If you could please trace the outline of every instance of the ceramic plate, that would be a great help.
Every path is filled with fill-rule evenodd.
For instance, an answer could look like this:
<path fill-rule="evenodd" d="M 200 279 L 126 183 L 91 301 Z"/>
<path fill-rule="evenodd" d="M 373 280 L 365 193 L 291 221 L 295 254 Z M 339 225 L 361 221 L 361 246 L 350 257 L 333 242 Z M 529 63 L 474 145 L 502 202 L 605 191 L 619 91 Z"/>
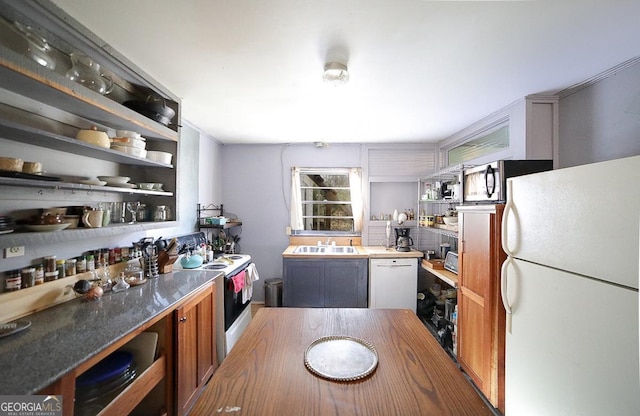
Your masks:
<path fill-rule="evenodd" d="M 107 184 L 107 182 L 96 179 L 91 179 L 89 180 L 79 180 L 78 182 L 82 184 L 88 185 L 103 186 Z"/>
<path fill-rule="evenodd" d="M 11 229 L 0 229 L 0 235 L 5 234 L 11 233 L 15 230 Z"/>
<path fill-rule="evenodd" d="M 108 184 L 112 186 L 116 184 L 126 184 L 130 179 L 129 177 L 113 176 L 98 176 L 98 180 L 104 181 Z"/>
<path fill-rule="evenodd" d="M 38 225 L 34 224 L 30 225 L 25 225 L 26 228 L 31 231 L 40 232 L 57 231 L 62 230 L 70 226 L 72 224 L 68 223 L 63 223 L 59 224 L 54 224 Z"/>
<path fill-rule="evenodd" d="M 315 341 L 306 349 L 304 361 L 306 367 L 313 373 L 324 378 L 337 381 L 352 381 L 366 377 L 374 371 L 378 364 L 378 355 L 373 345 L 366 341 L 358 338 L 347 336 L 326 336 Z"/>
<path fill-rule="evenodd" d="M 132 183 L 109 183 L 109 186 L 115 187 L 126 188 L 132 189 L 137 188 L 137 185 Z"/>

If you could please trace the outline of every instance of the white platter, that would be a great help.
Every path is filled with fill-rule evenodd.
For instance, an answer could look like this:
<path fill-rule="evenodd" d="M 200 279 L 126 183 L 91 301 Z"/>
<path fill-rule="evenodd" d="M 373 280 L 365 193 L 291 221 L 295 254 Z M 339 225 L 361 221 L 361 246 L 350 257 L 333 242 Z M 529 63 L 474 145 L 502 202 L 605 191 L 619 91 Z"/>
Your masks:
<path fill-rule="evenodd" d="M 347 336 L 326 336 L 316 340 L 306 349 L 304 360 L 305 366 L 314 374 L 327 379 L 337 381 L 352 381 L 366 377 L 374 371 L 378 364 L 378 354 L 373 345 L 363 339 Z"/>
<path fill-rule="evenodd" d="M 72 224 L 68 223 L 62 223 L 58 224 L 37 224 L 25 225 L 25 226 L 28 230 L 38 232 L 42 232 L 57 231 L 62 230 L 70 226 Z"/>
<path fill-rule="evenodd" d="M 80 180 L 78 181 L 79 183 L 87 185 L 102 186 L 106 185 L 107 183 L 106 181 L 102 181 L 97 179 L 90 179 L 88 180 Z"/>
<path fill-rule="evenodd" d="M 116 184 L 126 184 L 130 179 L 129 177 L 113 176 L 98 176 L 98 180 L 105 181 L 108 185 L 112 186 Z"/>

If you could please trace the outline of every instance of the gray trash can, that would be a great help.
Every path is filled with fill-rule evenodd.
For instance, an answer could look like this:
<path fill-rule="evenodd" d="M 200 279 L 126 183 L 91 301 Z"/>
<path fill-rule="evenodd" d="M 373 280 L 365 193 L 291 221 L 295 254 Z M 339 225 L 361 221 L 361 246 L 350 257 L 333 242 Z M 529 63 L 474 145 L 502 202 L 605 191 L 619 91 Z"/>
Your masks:
<path fill-rule="evenodd" d="M 265 307 L 282 307 L 282 292 L 283 278 L 273 278 L 271 279 L 266 279 L 264 284 L 265 290 Z"/>

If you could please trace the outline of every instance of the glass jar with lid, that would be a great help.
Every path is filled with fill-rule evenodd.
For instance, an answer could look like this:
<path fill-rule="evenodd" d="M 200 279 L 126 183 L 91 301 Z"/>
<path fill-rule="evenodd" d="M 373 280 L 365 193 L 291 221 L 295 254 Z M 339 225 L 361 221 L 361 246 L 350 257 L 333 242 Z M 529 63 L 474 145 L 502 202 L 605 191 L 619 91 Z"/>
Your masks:
<path fill-rule="evenodd" d="M 155 221 L 168 221 L 169 219 L 169 208 L 164 205 L 160 205 L 155 208 L 153 219 Z"/>

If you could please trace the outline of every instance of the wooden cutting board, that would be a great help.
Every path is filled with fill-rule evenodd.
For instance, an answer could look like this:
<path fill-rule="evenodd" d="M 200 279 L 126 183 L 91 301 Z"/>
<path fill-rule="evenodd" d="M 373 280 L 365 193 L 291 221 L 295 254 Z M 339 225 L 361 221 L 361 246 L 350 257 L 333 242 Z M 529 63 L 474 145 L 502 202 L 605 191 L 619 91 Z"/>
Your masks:
<path fill-rule="evenodd" d="M 428 268 L 435 269 L 444 269 L 444 260 L 440 259 L 434 259 L 426 260 L 428 259 L 423 259 L 422 261 L 422 265 Z"/>

